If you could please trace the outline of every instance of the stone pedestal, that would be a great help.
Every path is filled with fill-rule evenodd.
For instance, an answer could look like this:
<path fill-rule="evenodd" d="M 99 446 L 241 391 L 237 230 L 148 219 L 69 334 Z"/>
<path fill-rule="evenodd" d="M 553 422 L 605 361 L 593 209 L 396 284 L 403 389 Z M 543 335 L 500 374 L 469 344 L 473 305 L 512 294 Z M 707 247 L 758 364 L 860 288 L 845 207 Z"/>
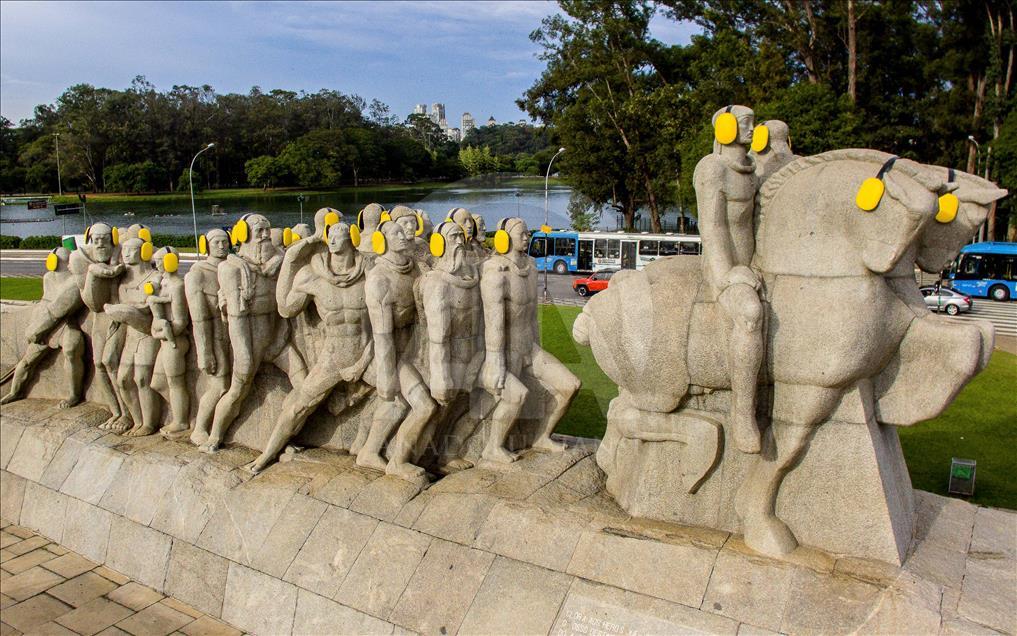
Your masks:
<path fill-rule="evenodd" d="M 305 451 L 254 476 L 240 468 L 257 454 L 237 445 L 212 456 L 160 437 L 126 438 L 94 429 L 106 413 L 89 403 L 61 411 L 54 400 L 29 399 L 2 407 L 0 419 L 0 514 L 92 559 L 252 633 L 288 634 L 383 633 L 465 634 L 800 633 L 969 633 L 1014 630 L 1017 514 L 916 492 L 916 541 L 903 567 L 800 548 L 782 562 L 757 555 L 729 532 L 630 517 L 604 493 L 604 476 L 591 455 L 596 445 L 582 442 L 563 454 L 529 453 L 504 469 L 474 468 L 446 477 L 418 495 L 401 480 L 357 468 L 349 454 L 321 449 Z"/>

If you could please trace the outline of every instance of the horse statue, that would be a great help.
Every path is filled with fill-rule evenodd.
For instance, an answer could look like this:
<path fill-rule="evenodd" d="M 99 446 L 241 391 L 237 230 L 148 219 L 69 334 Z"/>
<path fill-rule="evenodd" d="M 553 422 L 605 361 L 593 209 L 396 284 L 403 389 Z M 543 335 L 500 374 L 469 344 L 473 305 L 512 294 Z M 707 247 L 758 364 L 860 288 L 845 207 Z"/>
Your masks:
<path fill-rule="evenodd" d="M 765 359 L 760 372 L 760 421 L 769 420 L 761 454 L 747 456 L 733 504 L 748 546 L 765 554 L 782 556 L 797 548 L 798 540 L 776 513 L 776 500 L 784 478 L 802 459 L 818 426 L 828 420 L 848 393 L 857 394 L 868 412 L 892 412 L 891 424 L 909 424 L 904 407 L 930 396 L 913 382 L 931 361 L 925 352 L 940 349 L 943 329 L 953 329 L 951 371 L 940 376 L 950 398 L 932 400 L 922 419 L 938 414 L 955 394 L 983 366 L 992 347 L 992 325 L 961 325 L 936 319 L 932 325 L 914 280 L 912 262 L 941 266 L 946 255 L 953 257 L 983 217 L 988 204 L 1007 192 L 963 176 L 959 183 L 949 183 L 947 172 L 873 150 L 848 149 L 795 159 L 768 178 L 758 194 L 753 267 L 761 276 L 765 326 Z M 607 290 L 592 298 L 574 324 L 573 338 L 591 347 L 600 367 L 619 387 L 619 396 L 610 405 L 607 431 L 596 459 L 608 475 L 608 491 L 623 492 L 623 482 L 641 477 L 620 474 L 615 458 L 621 438 L 681 442 L 689 448 L 680 467 L 681 483 L 688 493 L 695 493 L 719 463 L 725 436 L 723 416 L 703 404 L 723 405 L 723 393 L 730 388 L 727 355 L 731 325 L 718 305 L 705 299 L 699 257 L 677 256 L 655 261 L 644 270 L 618 273 Z M 863 211 L 855 201 L 861 183 L 878 174 L 885 191 L 872 211 Z M 962 202 L 951 224 L 937 222 L 940 196 L 952 191 Z M 901 400 L 899 384 L 919 394 Z"/>

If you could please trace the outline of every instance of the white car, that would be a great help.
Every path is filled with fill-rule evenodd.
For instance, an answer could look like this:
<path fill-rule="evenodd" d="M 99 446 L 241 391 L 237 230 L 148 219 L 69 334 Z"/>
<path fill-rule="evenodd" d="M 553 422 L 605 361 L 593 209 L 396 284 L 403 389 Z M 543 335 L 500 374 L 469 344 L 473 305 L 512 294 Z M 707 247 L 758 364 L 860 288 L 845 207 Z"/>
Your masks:
<path fill-rule="evenodd" d="M 926 286 L 920 288 L 927 307 L 933 311 L 944 311 L 951 316 L 970 311 L 973 305 L 972 301 L 970 297 L 948 288 L 936 286 Z"/>

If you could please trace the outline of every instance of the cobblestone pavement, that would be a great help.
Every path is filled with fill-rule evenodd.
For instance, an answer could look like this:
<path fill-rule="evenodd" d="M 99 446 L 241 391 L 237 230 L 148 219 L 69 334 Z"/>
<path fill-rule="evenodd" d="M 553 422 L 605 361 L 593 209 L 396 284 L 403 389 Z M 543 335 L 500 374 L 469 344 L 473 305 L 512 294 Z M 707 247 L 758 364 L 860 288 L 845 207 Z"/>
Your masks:
<path fill-rule="evenodd" d="M 158 636 L 177 635 L 240 636 L 242 632 L 183 603 L 130 580 L 126 576 L 91 561 L 19 526 L 0 520 L 0 636 L 27 634 L 102 636 Z"/>

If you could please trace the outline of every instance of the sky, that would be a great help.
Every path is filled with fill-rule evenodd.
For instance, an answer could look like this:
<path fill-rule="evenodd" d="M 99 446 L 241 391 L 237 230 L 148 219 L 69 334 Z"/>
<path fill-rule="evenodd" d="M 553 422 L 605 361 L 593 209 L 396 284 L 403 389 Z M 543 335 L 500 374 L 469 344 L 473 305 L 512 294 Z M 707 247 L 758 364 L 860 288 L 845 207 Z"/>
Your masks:
<path fill-rule="evenodd" d="M 538 78 L 544 66 L 537 58 L 538 48 L 528 37 L 545 16 L 556 13 L 556 3 L 533 0 L 496 2 L 0 2 L 0 113 L 15 123 L 31 116 L 36 104 L 51 103 L 68 87 L 81 82 L 114 89 L 127 88 L 135 76 L 143 75 L 161 91 L 176 85 L 211 85 L 218 93 L 247 92 L 253 86 L 312 92 L 325 88 L 383 101 L 403 120 L 417 103 L 444 102 L 450 126 L 458 126 L 461 113 L 469 111 L 480 124 L 492 115 L 499 123 L 526 118 L 513 102 Z M 686 44 L 696 28 L 657 17 L 652 24 L 652 34 L 663 42 Z"/>

